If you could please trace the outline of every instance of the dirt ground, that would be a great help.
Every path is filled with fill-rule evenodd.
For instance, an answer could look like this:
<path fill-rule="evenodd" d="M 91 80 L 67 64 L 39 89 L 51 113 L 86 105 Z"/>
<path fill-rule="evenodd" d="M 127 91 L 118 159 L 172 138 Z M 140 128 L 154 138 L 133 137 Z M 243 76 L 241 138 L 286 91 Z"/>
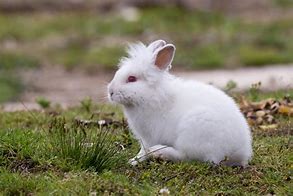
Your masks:
<path fill-rule="evenodd" d="M 7 103 L 2 106 L 5 111 L 10 111 L 32 109 L 38 109 L 39 107 L 35 100 L 38 97 L 43 97 L 49 100 L 54 104 L 58 103 L 63 107 L 67 107 L 78 104 L 82 100 L 87 97 L 91 98 L 94 102 L 107 102 L 106 88 L 107 84 L 113 76 L 113 74 L 107 73 L 99 73 L 92 75 L 76 71 L 69 72 L 57 66 L 53 67 L 36 70 L 25 71 L 22 76 L 25 84 L 29 86 L 24 92 L 17 102 Z M 261 89 L 268 91 L 273 91 L 279 89 L 293 89 L 293 65 L 280 65 L 278 66 L 270 66 L 259 68 L 245 68 L 234 70 L 220 70 L 204 71 L 182 72 L 173 72 L 173 74 L 183 78 L 197 80 L 206 83 L 210 83 L 220 88 L 224 88 L 228 81 L 232 80 L 237 83 L 237 90 L 246 90 L 250 88 L 252 84 L 261 81 L 262 84 Z"/>

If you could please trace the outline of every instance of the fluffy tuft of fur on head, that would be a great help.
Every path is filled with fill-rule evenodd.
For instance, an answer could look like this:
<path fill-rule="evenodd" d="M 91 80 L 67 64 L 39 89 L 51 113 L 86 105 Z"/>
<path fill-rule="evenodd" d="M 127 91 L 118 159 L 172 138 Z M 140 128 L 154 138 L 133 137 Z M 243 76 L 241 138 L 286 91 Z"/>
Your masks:
<path fill-rule="evenodd" d="M 136 65 L 134 64 L 140 65 L 151 64 L 154 60 L 155 57 L 153 52 L 142 43 L 140 42 L 132 44 L 128 44 L 127 51 L 127 57 L 122 57 L 119 62 L 118 67 L 122 67 L 123 65 L 127 65 L 131 64 L 134 66 Z"/>
<path fill-rule="evenodd" d="M 149 45 L 149 46 L 144 45 L 143 43 L 139 42 L 132 44 L 128 44 L 127 50 L 127 57 L 122 57 L 118 65 L 119 68 L 125 65 L 129 65 L 131 64 L 137 66 L 141 65 L 145 68 L 159 68 L 159 69 L 168 71 L 168 70 L 172 68 L 171 63 L 173 60 L 174 55 L 175 51 L 175 46 L 171 44 L 166 44 L 166 42 L 162 40 L 157 40 Z M 162 65 L 150 66 L 145 66 L 148 65 L 153 65 L 157 63 L 158 62 L 162 62 L 163 64 Z"/>

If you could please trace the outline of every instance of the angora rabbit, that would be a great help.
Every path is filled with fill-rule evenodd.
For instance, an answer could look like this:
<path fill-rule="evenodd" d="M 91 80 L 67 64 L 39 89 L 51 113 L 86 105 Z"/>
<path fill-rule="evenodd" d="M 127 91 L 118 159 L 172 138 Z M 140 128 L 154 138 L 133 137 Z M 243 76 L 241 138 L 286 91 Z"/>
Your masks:
<path fill-rule="evenodd" d="M 128 121 L 131 130 L 140 144 L 141 148 L 139 152 L 130 162 L 133 165 L 150 157 L 160 158 L 173 161 L 196 160 L 210 162 L 216 164 L 220 164 L 246 166 L 252 155 L 252 142 L 250 129 L 245 119 L 233 99 L 213 86 L 194 81 L 186 81 L 171 75 L 168 71 L 171 67 L 175 51 L 175 46 L 162 40 L 157 40 L 147 46 L 141 43 L 130 45 L 128 51 L 128 57 L 122 58 L 119 64 L 119 69 L 108 86 L 108 96 L 110 101 L 123 105 L 124 113 Z"/>

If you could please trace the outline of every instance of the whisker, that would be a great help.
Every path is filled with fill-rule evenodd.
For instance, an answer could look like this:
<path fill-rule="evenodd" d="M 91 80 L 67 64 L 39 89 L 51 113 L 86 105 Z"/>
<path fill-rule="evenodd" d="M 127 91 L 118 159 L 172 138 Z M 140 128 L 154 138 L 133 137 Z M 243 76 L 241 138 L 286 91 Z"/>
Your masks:
<path fill-rule="evenodd" d="M 108 82 L 104 81 L 100 82 L 104 85 L 108 85 L 110 83 Z"/>

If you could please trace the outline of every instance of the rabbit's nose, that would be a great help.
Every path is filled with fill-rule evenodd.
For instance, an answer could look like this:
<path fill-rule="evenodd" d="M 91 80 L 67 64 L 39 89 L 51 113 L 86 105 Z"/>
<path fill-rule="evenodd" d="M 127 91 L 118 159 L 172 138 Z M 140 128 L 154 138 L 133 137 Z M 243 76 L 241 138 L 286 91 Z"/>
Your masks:
<path fill-rule="evenodd" d="M 109 94 L 111 98 L 112 97 L 114 93 L 113 90 L 109 90 Z"/>

